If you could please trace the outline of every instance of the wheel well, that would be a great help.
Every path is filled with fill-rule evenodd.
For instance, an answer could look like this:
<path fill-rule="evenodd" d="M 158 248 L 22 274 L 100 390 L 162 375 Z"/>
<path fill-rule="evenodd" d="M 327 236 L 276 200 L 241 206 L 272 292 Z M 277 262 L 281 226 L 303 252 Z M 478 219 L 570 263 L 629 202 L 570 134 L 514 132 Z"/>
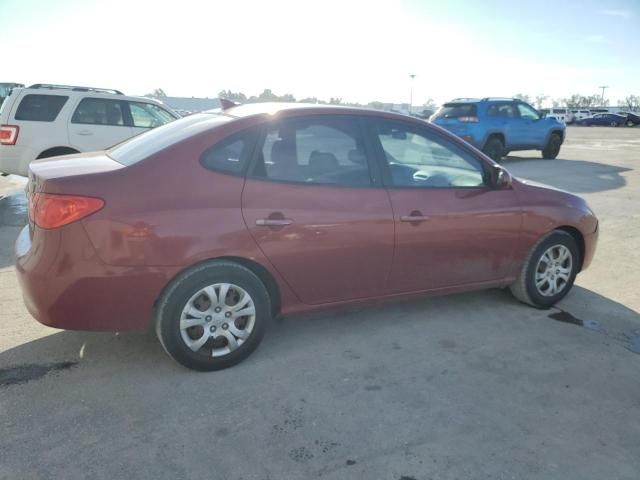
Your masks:
<path fill-rule="evenodd" d="M 216 257 L 203 260 L 184 269 L 177 273 L 165 286 L 161 291 L 154 303 L 154 309 L 158 302 L 162 297 L 167 289 L 175 279 L 185 272 L 198 266 L 204 263 L 219 260 L 225 260 L 239 264 L 252 271 L 264 284 L 271 301 L 272 316 L 275 318 L 279 313 L 281 308 L 281 299 L 279 287 L 275 279 L 267 269 L 255 261 L 240 257 L 230 256 L 225 256 L 221 257 Z"/>
<path fill-rule="evenodd" d="M 493 133 L 488 136 L 486 141 L 485 142 L 485 146 L 492 138 L 496 138 L 500 140 L 502 142 L 503 146 L 506 146 L 506 142 L 505 139 L 504 134 L 500 133 Z"/>
<path fill-rule="evenodd" d="M 560 136 L 561 140 L 563 140 L 563 132 L 560 130 L 552 130 L 549 136 L 553 135 L 554 134 L 558 134 L 556 135 Z"/>
<path fill-rule="evenodd" d="M 68 147 L 64 147 L 58 146 L 60 147 L 56 147 L 50 148 L 46 150 L 39 154 L 36 158 L 39 159 L 48 158 L 58 156 L 71 154 L 80 153 L 80 152 L 72 148 Z"/>
<path fill-rule="evenodd" d="M 213 260 L 228 260 L 239 264 L 247 268 L 257 275 L 266 288 L 272 303 L 272 316 L 275 317 L 279 314 L 281 307 L 281 299 L 279 287 L 273 275 L 263 266 L 255 261 L 240 257 L 227 256 L 225 257 L 219 257 Z"/>
<path fill-rule="evenodd" d="M 576 242 L 579 252 L 580 256 L 579 269 L 581 272 L 585 253 L 585 247 L 584 238 L 581 232 L 577 228 L 569 226 L 563 226 L 556 229 L 557 230 L 564 231 L 572 236 Z"/>

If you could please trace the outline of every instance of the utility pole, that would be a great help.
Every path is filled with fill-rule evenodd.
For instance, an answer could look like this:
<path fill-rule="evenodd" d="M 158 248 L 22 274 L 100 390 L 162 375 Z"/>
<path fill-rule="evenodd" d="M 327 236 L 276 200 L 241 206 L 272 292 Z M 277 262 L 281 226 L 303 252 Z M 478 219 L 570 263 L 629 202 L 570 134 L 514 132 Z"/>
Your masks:
<path fill-rule="evenodd" d="M 601 100 L 601 106 L 604 106 L 604 99 L 605 89 L 610 88 L 607 86 L 599 86 L 601 87 L 598 87 L 602 89 Z"/>
<path fill-rule="evenodd" d="M 409 114 L 411 114 L 412 106 L 413 87 L 414 79 L 416 76 L 416 74 L 410 74 L 411 81 L 410 90 L 410 97 L 409 106 L 408 111 L 409 109 Z"/>

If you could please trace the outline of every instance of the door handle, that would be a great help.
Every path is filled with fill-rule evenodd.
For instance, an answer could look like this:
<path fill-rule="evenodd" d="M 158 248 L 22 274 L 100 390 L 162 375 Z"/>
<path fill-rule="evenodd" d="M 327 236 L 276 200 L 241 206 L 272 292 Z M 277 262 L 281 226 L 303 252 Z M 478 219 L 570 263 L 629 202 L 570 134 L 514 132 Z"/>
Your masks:
<path fill-rule="evenodd" d="M 92 131 L 88 130 L 82 130 L 77 132 L 78 135 L 85 136 L 92 135 L 93 133 Z"/>
<path fill-rule="evenodd" d="M 412 215 L 405 215 L 400 217 L 400 221 L 403 222 L 407 222 L 411 223 L 418 222 L 429 221 L 430 217 L 422 215 L 410 214 Z"/>
<path fill-rule="evenodd" d="M 255 223 L 258 226 L 286 226 L 292 224 L 293 222 L 292 220 L 284 218 L 282 219 L 276 219 L 268 218 L 266 219 L 257 219 Z"/>

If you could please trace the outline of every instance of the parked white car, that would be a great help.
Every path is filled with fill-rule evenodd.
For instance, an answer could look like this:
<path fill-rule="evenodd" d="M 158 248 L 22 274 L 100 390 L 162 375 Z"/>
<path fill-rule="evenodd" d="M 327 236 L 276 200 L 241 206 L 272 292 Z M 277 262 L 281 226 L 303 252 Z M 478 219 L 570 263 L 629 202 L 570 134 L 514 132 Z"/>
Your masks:
<path fill-rule="evenodd" d="M 89 151 L 102 150 L 147 130 L 173 121 L 180 116 L 159 102 L 151 98 L 125 96 L 120 91 L 85 87 L 38 84 L 25 88 L 14 88 L 0 108 L 0 173 L 27 176 L 29 163 L 36 159 Z"/>
<path fill-rule="evenodd" d="M 570 111 L 566 108 L 552 108 L 548 110 L 547 117 L 551 118 L 555 118 L 555 119 L 564 123 L 568 123 L 570 118 Z"/>
<path fill-rule="evenodd" d="M 573 123 L 580 120 L 591 117 L 592 116 L 592 112 L 590 110 L 586 109 L 575 109 L 570 111 L 569 120 L 567 123 Z"/>

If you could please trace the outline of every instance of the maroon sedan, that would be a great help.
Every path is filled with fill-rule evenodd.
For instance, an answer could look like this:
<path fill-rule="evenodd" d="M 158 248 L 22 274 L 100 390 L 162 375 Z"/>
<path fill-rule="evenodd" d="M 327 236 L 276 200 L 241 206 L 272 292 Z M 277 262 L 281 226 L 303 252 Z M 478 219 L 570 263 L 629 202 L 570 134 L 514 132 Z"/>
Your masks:
<path fill-rule="evenodd" d="M 154 328 L 167 353 L 181 364 L 201 371 L 228 367 L 247 357 L 258 346 L 270 317 L 349 303 L 413 294 L 441 294 L 508 285 L 518 300 L 545 309 L 568 294 L 577 273 L 590 264 L 597 241 L 598 221 L 582 198 L 514 177 L 477 150 L 438 127 L 413 118 L 378 111 L 294 104 L 255 104 L 190 116 L 135 137 L 104 152 L 68 156 L 32 162 L 28 187 L 29 222 L 16 241 L 16 265 L 27 308 L 43 324 L 65 329 L 122 331 Z"/>

